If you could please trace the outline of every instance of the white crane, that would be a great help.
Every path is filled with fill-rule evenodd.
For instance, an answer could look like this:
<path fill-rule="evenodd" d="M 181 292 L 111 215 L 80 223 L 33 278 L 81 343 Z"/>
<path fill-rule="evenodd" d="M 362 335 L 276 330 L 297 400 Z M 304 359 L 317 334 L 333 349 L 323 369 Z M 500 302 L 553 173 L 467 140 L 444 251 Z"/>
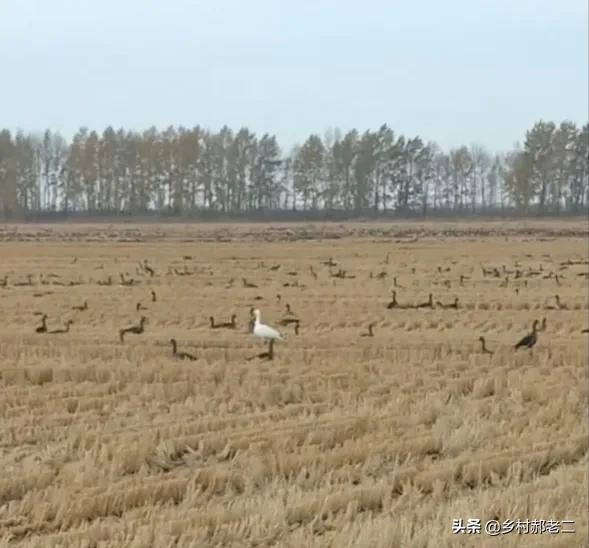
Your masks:
<path fill-rule="evenodd" d="M 273 328 L 261 323 L 260 320 L 260 312 L 257 308 L 252 312 L 254 312 L 255 320 L 253 332 L 254 335 L 263 339 L 269 342 L 276 340 L 285 340 L 278 331 Z"/>

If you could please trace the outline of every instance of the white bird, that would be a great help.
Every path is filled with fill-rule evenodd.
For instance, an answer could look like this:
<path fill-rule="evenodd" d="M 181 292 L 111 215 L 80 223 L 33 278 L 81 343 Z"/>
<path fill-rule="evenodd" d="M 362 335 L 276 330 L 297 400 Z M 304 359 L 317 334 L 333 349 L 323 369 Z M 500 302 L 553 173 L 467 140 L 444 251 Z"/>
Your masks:
<path fill-rule="evenodd" d="M 275 340 L 285 340 L 278 331 L 260 322 L 260 312 L 257 308 L 254 311 L 255 320 L 253 332 L 254 335 L 268 341 Z"/>

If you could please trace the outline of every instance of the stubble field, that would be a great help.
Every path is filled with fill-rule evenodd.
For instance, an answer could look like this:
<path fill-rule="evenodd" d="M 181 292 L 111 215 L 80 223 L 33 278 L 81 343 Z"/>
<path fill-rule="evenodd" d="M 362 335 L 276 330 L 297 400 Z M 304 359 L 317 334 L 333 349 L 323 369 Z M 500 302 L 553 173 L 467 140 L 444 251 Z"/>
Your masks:
<path fill-rule="evenodd" d="M 236 547 L 349 548 L 493 546 L 576 547 L 587 543 L 588 397 L 588 277 L 587 225 L 586 221 L 532 223 L 257 225 L 69 225 L 0 227 L 0 547 L 94 547 L 99 548 Z M 481 535 L 452 533 L 453 519 L 493 520 L 572 520 L 575 533 Z M 279 329 L 288 339 L 275 345 L 273 361 L 258 357 L 267 347 L 247 330 L 251 307 L 260 308 L 263 322 Z M 534 348 L 514 350 L 514 344 L 546 317 Z M 146 316 L 145 332 L 119 338 L 119 330 L 136 324 Z M 68 333 L 35 333 L 45 313 L 49 332 L 74 321 Z M 227 323 L 235 313 L 237 328 L 210 328 L 209 317 Z M 181 360 L 172 354 L 171 339 L 197 360 Z M 290 316 L 300 319 L 299 333 L 281 321 Z M 482 353 L 480 335 L 492 354 Z M 387 309 L 395 289 L 397 304 Z"/>

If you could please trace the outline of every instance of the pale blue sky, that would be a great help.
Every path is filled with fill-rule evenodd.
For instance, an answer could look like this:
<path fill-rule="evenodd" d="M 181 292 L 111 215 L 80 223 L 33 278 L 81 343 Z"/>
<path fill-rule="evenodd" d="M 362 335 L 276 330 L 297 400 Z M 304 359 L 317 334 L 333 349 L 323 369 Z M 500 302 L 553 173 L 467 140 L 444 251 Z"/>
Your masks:
<path fill-rule="evenodd" d="M 385 122 L 398 133 L 434 140 L 445 148 L 478 142 L 494 150 L 509 149 L 537 119 L 570 119 L 582 125 L 588 119 L 588 0 L 300 0 L 288 2 L 277 0 L 0 0 L 0 127 L 29 130 L 55 129 L 69 137 L 81 124 L 100 131 L 109 125 L 131 129 L 199 124 L 217 131 L 224 123 L 236 130 L 245 125 L 257 133 L 272 132 L 286 148 L 314 133 L 322 135 L 328 127 L 375 129 Z"/>

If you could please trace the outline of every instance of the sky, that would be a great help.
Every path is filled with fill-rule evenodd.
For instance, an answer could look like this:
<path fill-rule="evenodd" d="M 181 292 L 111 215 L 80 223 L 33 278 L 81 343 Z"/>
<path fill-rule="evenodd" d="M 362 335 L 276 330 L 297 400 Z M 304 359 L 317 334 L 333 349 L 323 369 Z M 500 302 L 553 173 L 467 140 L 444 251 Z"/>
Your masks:
<path fill-rule="evenodd" d="M 69 139 L 81 125 L 101 131 L 108 126 L 142 130 L 154 125 L 162 130 L 170 125 L 200 126 L 216 131 L 225 124 L 236 131 L 244 125 L 258 134 L 274 133 L 285 150 L 314 133 L 323 136 L 328 128 L 375 130 L 385 122 L 397 133 L 435 141 L 444 149 L 477 143 L 497 152 L 510 149 L 537 120 L 571 120 L 581 125 L 588 120 L 588 0 L 91 0 L 0 0 L 0 127 L 30 131 L 57 130 Z"/>

